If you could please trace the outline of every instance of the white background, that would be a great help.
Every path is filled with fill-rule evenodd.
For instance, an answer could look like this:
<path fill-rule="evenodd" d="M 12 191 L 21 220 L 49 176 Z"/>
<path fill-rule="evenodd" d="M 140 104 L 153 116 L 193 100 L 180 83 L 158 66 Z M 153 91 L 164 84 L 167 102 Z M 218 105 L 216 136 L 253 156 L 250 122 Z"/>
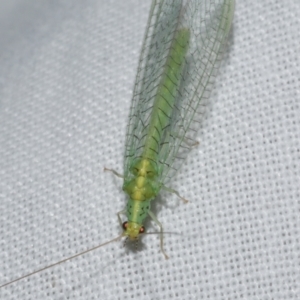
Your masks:
<path fill-rule="evenodd" d="M 300 103 L 300 28 L 300 2 L 296 0 L 238 0 L 229 46 L 198 137 L 200 144 L 191 154 L 171 186 L 191 201 L 185 205 L 172 195 L 163 192 L 155 210 L 166 231 L 181 233 L 165 236 L 165 248 L 170 258 L 167 262 L 160 253 L 158 235 L 146 235 L 137 254 L 124 247 L 122 242 L 116 242 L 83 256 L 0 289 L 0 299 L 215 299 L 299 299 L 300 291 Z M 102 171 L 105 166 L 122 172 L 125 131 L 138 59 L 151 1 L 126 0 L 50 1 L 0 0 L 0 23 L 0 285 L 18 277 L 115 237 L 121 232 L 116 215 L 125 205 L 126 199 L 121 189 L 122 180 Z M 149 232 L 157 228 L 149 223 Z"/>

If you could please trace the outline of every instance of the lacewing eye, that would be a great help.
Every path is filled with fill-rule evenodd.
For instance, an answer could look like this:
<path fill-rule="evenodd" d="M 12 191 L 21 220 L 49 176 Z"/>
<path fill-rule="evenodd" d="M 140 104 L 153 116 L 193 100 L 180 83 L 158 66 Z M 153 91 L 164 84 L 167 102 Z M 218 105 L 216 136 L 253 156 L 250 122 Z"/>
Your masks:
<path fill-rule="evenodd" d="M 123 229 L 126 230 L 128 226 L 128 221 L 125 221 L 122 225 Z"/>

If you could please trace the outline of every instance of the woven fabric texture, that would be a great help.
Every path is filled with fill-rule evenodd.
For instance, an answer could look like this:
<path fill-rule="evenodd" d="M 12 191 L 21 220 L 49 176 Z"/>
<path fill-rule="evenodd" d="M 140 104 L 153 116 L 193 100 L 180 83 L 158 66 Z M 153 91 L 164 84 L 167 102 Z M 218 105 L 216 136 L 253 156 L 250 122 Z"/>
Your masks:
<path fill-rule="evenodd" d="M 83 299 L 121 300 L 140 299 L 292 300 L 300 298 L 300 63 L 300 2 L 293 0 L 237 0 L 233 28 L 220 72 L 198 135 L 199 146 L 194 149 L 170 186 L 191 201 L 184 205 L 174 194 L 162 193 L 153 208 L 165 231 L 178 233 L 165 235 L 165 249 L 171 259 L 165 260 L 160 251 L 158 234 L 144 237 L 137 253 L 123 246 L 123 242 L 115 242 L 90 253 L 0 289 L 0 299 Z M 118 236 L 121 232 L 116 213 L 124 208 L 127 199 L 122 191 L 122 180 L 102 170 L 105 166 L 122 172 L 125 133 L 136 70 L 151 1 L 127 0 L 43 0 L 39 1 L 1 0 L 0 29 L 0 285 Z M 153 223 L 147 222 L 149 231 L 158 230 Z"/>

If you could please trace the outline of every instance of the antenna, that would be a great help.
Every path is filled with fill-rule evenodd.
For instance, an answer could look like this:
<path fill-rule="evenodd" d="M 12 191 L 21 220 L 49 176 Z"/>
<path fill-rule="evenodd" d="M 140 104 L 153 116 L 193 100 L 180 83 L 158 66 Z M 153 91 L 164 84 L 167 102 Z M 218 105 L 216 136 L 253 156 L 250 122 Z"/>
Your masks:
<path fill-rule="evenodd" d="M 38 273 L 48 269 L 65 262 L 73 259 L 80 256 L 93 251 L 99 248 L 116 241 L 120 239 L 123 235 L 123 232 L 122 234 L 115 238 L 102 244 L 96 246 L 74 255 L 47 266 L 32 272 L 15 279 L 0 286 L 0 289 L 4 287 L 12 284 L 23 279 L 31 276 Z"/>

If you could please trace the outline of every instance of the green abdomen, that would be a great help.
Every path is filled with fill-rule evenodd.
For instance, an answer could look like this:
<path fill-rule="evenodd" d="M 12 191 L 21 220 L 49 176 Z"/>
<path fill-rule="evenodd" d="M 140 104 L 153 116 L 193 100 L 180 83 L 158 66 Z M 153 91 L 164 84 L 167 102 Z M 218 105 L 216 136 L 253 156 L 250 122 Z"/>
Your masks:
<path fill-rule="evenodd" d="M 148 159 L 157 160 L 160 148 L 164 141 L 164 131 L 166 131 L 166 127 L 170 124 L 172 116 L 179 87 L 182 76 L 182 72 L 185 64 L 186 54 L 188 48 L 190 33 L 188 29 L 181 29 L 176 34 L 171 46 L 160 84 L 158 88 L 151 114 L 151 118 L 148 129 L 147 136 L 142 157 Z"/>
<path fill-rule="evenodd" d="M 130 170 L 131 176 L 124 181 L 123 190 L 128 194 L 130 198 L 127 209 L 131 208 L 135 210 L 134 217 L 129 217 L 132 219 L 137 218 L 139 214 L 144 216 L 144 212 L 149 210 L 149 205 L 143 203 L 156 197 L 162 185 L 157 180 L 159 170 L 155 162 L 159 160 L 159 152 L 164 142 L 166 132 L 171 122 L 172 115 L 175 108 L 175 103 L 177 96 L 184 66 L 186 53 L 188 48 L 190 34 L 188 29 L 182 29 L 177 32 L 171 45 L 161 81 L 158 87 L 151 112 L 149 125 L 145 130 L 146 139 L 141 156 L 133 161 Z"/>

